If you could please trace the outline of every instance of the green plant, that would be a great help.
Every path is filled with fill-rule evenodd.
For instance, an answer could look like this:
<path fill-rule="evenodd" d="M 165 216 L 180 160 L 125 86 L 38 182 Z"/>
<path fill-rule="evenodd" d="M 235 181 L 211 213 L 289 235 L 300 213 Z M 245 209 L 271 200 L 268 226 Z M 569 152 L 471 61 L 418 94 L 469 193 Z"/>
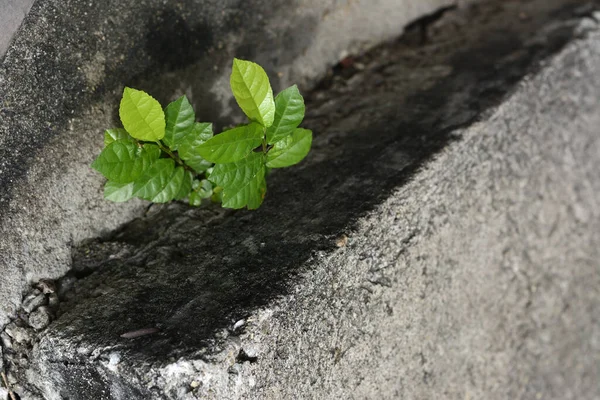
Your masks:
<path fill-rule="evenodd" d="M 308 153 L 312 143 L 312 131 L 298 128 L 304 117 L 305 107 L 303 98 L 295 85 L 284 90 L 274 98 L 267 74 L 259 65 L 248 61 L 234 59 L 230 83 L 234 97 L 250 122 L 213 136 L 212 124 L 195 122 L 195 112 L 185 95 L 168 105 L 164 111 L 159 103 L 147 93 L 126 87 L 120 104 L 119 115 L 124 128 L 110 129 L 105 132 L 104 140 L 105 148 L 91 166 L 108 179 L 104 189 L 105 198 L 119 203 L 136 197 L 158 203 L 187 199 L 192 206 L 199 206 L 203 199 L 211 198 L 215 201 L 222 201 L 223 207 L 256 209 L 261 205 L 266 193 L 266 175 L 270 169 L 287 167 L 299 163 Z"/>

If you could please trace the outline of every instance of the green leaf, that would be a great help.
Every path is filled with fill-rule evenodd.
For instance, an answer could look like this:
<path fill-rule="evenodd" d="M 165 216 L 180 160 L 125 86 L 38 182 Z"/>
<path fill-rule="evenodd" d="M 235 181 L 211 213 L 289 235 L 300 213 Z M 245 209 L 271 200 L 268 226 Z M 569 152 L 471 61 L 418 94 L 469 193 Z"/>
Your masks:
<path fill-rule="evenodd" d="M 190 205 L 195 207 L 199 207 L 201 204 L 203 199 L 200 196 L 197 192 L 192 191 L 189 196 L 188 200 Z"/>
<path fill-rule="evenodd" d="M 211 201 L 214 203 L 222 203 L 223 199 L 223 188 L 219 186 L 216 186 L 213 190 L 213 194 L 211 197 Z"/>
<path fill-rule="evenodd" d="M 185 171 L 183 167 L 176 167 L 166 181 L 166 185 L 154 196 L 152 197 L 151 201 L 157 203 L 165 203 L 175 199 L 175 198 L 179 193 L 185 175 Z M 190 190 L 191 188 L 191 181 L 190 183 Z"/>
<path fill-rule="evenodd" d="M 214 163 L 231 163 L 242 159 L 248 155 L 251 151 L 262 143 L 263 133 L 263 127 L 256 123 L 237 127 L 215 136 L 196 148 L 200 156 Z"/>
<path fill-rule="evenodd" d="M 191 192 L 193 178 L 192 174 L 181 166 L 175 167 L 174 159 L 164 158 L 156 161 L 146 172 L 141 178 L 134 182 L 133 195 L 137 197 L 157 203 L 164 203 L 176 199 L 181 199 L 187 196 Z"/>
<path fill-rule="evenodd" d="M 266 190 L 264 155 L 261 153 L 251 153 L 245 158 L 234 163 L 220 164 L 216 165 L 209 178 L 214 183 L 218 186 L 223 187 L 223 207 L 238 209 L 246 206 L 250 209 L 255 209 L 259 207 L 263 200 Z"/>
<path fill-rule="evenodd" d="M 108 179 L 117 183 L 125 183 L 132 182 L 138 179 L 143 173 L 160 155 L 160 151 L 156 145 L 147 144 L 140 148 L 137 144 L 125 139 L 121 139 L 113 142 L 107 146 L 92 164 L 92 168 L 96 169 Z"/>
<path fill-rule="evenodd" d="M 267 75 L 263 68 L 257 64 L 252 62 L 234 59 L 232 73 L 230 79 L 231 88 L 237 103 L 250 120 L 255 121 L 266 127 L 271 126 L 273 122 L 275 113 L 275 107 L 272 89 Z"/>
<path fill-rule="evenodd" d="M 133 182 L 125 183 L 118 183 L 111 181 L 107 181 L 104 188 L 104 198 L 111 201 L 116 202 L 124 202 L 133 198 L 133 188 L 134 184 Z"/>
<path fill-rule="evenodd" d="M 144 143 L 142 149 L 142 155 L 148 157 L 151 162 L 145 165 L 148 166 L 153 162 L 159 158 L 162 152 L 159 147 L 158 145 L 150 143 Z"/>
<path fill-rule="evenodd" d="M 213 194 L 213 186 L 211 182 L 205 179 L 201 181 L 195 180 L 192 185 L 193 189 L 189 196 L 190 205 L 195 206 L 200 206 L 203 199 L 210 198 Z"/>
<path fill-rule="evenodd" d="M 179 145 L 182 141 L 191 131 L 194 125 L 195 117 L 194 111 L 186 96 L 182 96 L 170 104 L 165 108 L 166 124 L 165 134 L 162 140 L 173 150 L 177 150 Z"/>
<path fill-rule="evenodd" d="M 268 144 L 274 144 L 290 134 L 297 128 L 304 118 L 305 110 L 304 100 L 296 85 L 293 85 L 278 94 L 275 100 L 275 115 L 273 125 L 268 128 L 266 132 Z"/>
<path fill-rule="evenodd" d="M 195 123 L 192 129 L 181 141 L 178 148 L 178 153 L 180 158 L 185 161 L 185 163 L 197 172 L 201 173 L 205 171 L 214 164 L 204 159 L 198 152 L 198 147 L 213 137 L 212 124 L 208 123 Z"/>
<path fill-rule="evenodd" d="M 290 166 L 299 163 L 309 153 L 312 142 L 312 132 L 306 129 L 298 128 L 292 132 L 292 134 L 277 142 L 267 154 L 267 167 L 272 168 L 281 168 Z"/>
<path fill-rule="evenodd" d="M 210 198 L 213 193 L 213 185 L 209 180 L 205 179 L 201 181 L 199 187 L 195 188 L 195 190 L 202 199 Z"/>
<path fill-rule="evenodd" d="M 182 167 L 178 167 L 176 170 L 180 169 L 184 169 L 184 174 L 181 183 L 179 191 L 175 196 L 175 200 L 180 200 L 185 198 L 189 196 L 192 189 L 192 184 L 194 176 L 191 172 L 186 170 Z"/>
<path fill-rule="evenodd" d="M 186 159 L 185 160 L 185 164 L 187 165 L 199 174 L 203 173 L 204 172 L 208 169 L 213 166 L 213 163 L 209 162 L 199 155 L 194 155 L 196 156 L 191 156 Z"/>
<path fill-rule="evenodd" d="M 171 179 L 175 168 L 175 163 L 173 159 L 167 158 L 162 158 L 153 163 L 151 167 L 146 171 L 142 177 L 134 182 L 134 190 L 133 195 L 151 201 L 163 191 Z"/>
<path fill-rule="evenodd" d="M 104 143 L 105 147 L 112 143 L 113 142 L 119 140 L 128 140 L 133 142 L 134 140 L 125 130 L 125 129 L 120 128 L 116 128 L 114 129 L 109 129 L 105 131 L 104 138 Z"/>
<path fill-rule="evenodd" d="M 193 176 L 181 166 L 175 168 L 167 184 L 162 191 L 151 200 L 156 203 L 163 203 L 184 198 L 191 192 Z"/>
<path fill-rule="evenodd" d="M 165 133 L 165 115 L 159 102 L 145 92 L 125 87 L 119 110 L 120 117 L 124 127 L 131 136 L 139 140 L 156 142 L 164 137 Z"/>

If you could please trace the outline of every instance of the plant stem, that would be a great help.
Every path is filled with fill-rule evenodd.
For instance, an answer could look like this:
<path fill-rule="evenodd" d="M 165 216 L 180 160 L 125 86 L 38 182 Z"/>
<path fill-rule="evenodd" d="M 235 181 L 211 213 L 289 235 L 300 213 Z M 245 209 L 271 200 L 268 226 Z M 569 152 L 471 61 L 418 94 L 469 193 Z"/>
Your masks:
<path fill-rule="evenodd" d="M 170 157 L 178 164 L 194 174 L 194 176 L 198 174 L 193 170 L 193 169 L 188 166 L 180 159 L 178 155 L 176 155 L 166 146 L 160 141 L 159 141 L 157 142 L 156 142 L 160 149 L 164 152 Z"/>
<path fill-rule="evenodd" d="M 265 129 L 264 127 L 263 132 L 262 149 L 264 154 L 268 153 L 267 152 L 267 148 L 266 133 L 266 127 Z"/>

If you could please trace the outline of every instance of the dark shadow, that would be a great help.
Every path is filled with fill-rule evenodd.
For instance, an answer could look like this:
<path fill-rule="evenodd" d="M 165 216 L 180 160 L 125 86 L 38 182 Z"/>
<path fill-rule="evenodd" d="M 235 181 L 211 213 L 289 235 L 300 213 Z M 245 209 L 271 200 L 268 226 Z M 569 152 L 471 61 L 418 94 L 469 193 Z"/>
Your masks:
<path fill-rule="evenodd" d="M 154 13 L 148 24 L 146 43 L 146 51 L 152 59 L 158 71 L 153 71 L 153 73 L 184 68 L 205 56 L 207 51 L 214 45 L 213 34 L 210 25 L 203 23 L 190 27 L 182 15 L 169 8 L 164 8 Z"/>

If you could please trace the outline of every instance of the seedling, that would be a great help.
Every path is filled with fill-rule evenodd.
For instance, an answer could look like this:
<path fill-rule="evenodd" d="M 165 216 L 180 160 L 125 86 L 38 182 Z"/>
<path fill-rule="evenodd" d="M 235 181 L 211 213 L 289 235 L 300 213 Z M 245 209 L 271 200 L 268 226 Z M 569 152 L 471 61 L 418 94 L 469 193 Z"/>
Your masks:
<path fill-rule="evenodd" d="M 298 127 L 304 118 L 305 107 L 303 98 L 295 84 L 274 97 L 268 77 L 262 67 L 252 62 L 234 59 L 230 83 L 236 101 L 250 122 L 213 136 L 212 124 L 196 122 L 194 110 L 187 98 L 183 96 L 171 103 L 163 110 L 159 102 L 145 92 L 126 87 L 120 104 L 119 115 L 124 128 L 108 129 L 104 137 L 104 149 L 91 166 L 108 178 L 104 190 L 104 198 L 117 202 L 123 202 L 135 197 L 158 203 L 187 199 L 191 205 L 198 206 L 207 198 L 222 202 L 223 207 L 257 209 L 262 203 L 267 191 L 266 174 L 270 169 L 288 167 L 298 163 L 308 154 L 312 143 L 312 131 Z"/>

